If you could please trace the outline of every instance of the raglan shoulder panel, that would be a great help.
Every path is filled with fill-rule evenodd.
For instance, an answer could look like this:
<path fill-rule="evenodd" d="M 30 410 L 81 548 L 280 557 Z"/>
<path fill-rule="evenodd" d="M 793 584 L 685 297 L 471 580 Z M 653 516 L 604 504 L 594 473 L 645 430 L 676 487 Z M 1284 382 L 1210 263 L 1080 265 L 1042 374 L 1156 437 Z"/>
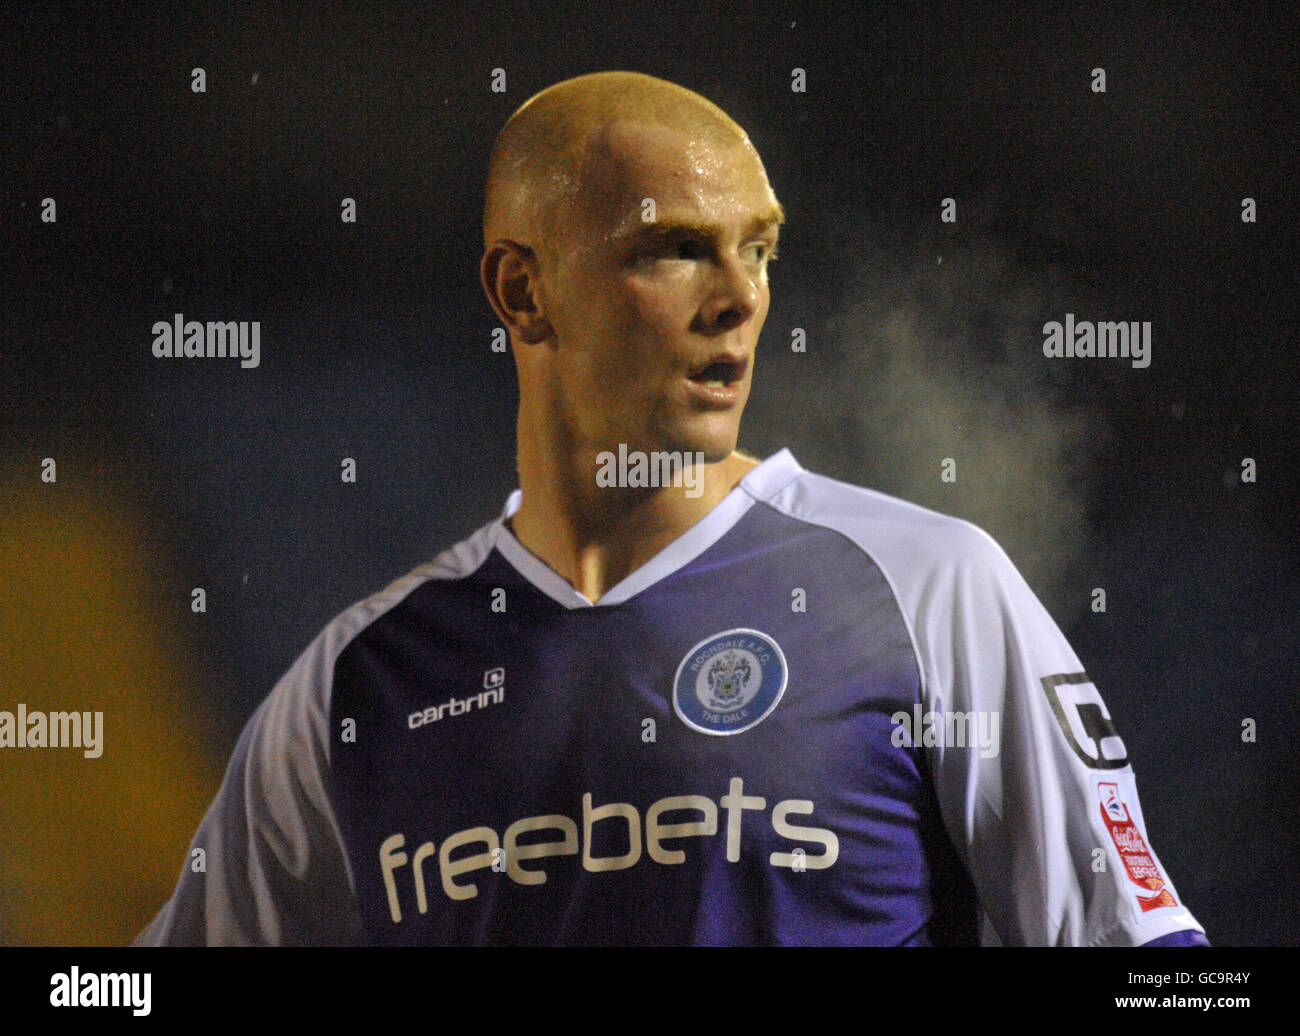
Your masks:
<path fill-rule="evenodd" d="M 1204 931 L 1182 903 L 1149 843 L 1131 766 L 1099 694 L 1061 631 L 998 544 L 978 526 L 883 494 L 803 471 L 766 496 L 765 502 L 788 516 L 840 532 L 870 557 L 892 589 L 913 643 L 922 691 L 917 713 L 934 783 L 949 835 L 970 872 L 999 942 L 1020 945 L 1139 945 L 1180 930 Z"/>
<path fill-rule="evenodd" d="M 299 656 L 254 713 L 241 734 L 220 789 L 196 833 L 172 898 L 135 940 L 136 945 L 322 945 L 351 943 L 361 933 L 353 880 L 328 789 L 331 745 L 342 732 L 329 729 L 334 670 L 340 655 L 365 630 L 430 580 L 456 580 L 474 571 L 490 553 L 498 526 L 493 523 L 333 618 Z"/>

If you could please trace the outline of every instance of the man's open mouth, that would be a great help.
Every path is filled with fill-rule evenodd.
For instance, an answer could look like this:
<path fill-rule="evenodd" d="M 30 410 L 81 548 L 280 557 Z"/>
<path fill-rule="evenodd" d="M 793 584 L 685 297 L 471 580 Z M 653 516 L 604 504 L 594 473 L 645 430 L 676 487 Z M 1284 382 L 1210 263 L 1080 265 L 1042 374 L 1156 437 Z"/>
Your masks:
<path fill-rule="evenodd" d="M 688 376 L 691 381 L 704 385 L 725 386 L 739 382 L 744 376 L 747 365 L 747 359 L 724 359 L 714 359 Z"/>

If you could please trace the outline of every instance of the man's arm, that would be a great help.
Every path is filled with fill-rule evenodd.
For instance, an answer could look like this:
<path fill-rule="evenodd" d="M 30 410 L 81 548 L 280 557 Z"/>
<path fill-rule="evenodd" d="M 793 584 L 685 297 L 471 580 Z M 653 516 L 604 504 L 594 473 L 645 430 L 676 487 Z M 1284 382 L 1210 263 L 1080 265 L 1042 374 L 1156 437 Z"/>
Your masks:
<path fill-rule="evenodd" d="M 220 790 L 199 827 L 172 898 L 136 939 L 133 945 L 312 945 L 347 943 L 357 938 L 360 922 L 341 841 L 325 789 L 328 766 L 328 704 L 333 662 L 346 639 L 342 623 L 331 623 L 301 655 L 250 719 L 238 742 Z"/>
<path fill-rule="evenodd" d="M 916 634 L 925 671 L 925 708 L 940 711 L 973 712 L 998 730 L 996 750 L 938 745 L 927 751 L 948 830 L 965 861 L 1000 942 L 1007 945 L 1092 945 L 1193 944 L 1204 939 L 1203 930 L 1186 908 L 1150 844 L 1126 751 L 1099 695 L 1062 633 L 995 541 L 972 525 L 955 533 L 953 561 L 943 566 L 915 611 Z"/>
<path fill-rule="evenodd" d="M 1195 930 L 1184 930 L 1167 935 L 1143 944 L 1144 947 L 1209 947 L 1210 943 L 1203 932 Z"/>

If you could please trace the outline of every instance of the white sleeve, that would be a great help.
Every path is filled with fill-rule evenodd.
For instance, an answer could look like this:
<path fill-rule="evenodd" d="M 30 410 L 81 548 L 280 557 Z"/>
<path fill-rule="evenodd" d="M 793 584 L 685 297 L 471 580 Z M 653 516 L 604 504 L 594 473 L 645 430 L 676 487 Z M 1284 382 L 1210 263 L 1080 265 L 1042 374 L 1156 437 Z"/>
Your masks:
<path fill-rule="evenodd" d="M 945 555 L 912 587 L 909 610 L 923 676 L 923 709 L 966 718 L 966 730 L 990 732 L 985 744 L 954 748 L 950 738 L 937 738 L 927 753 L 946 826 L 973 879 L 998 941 L 1006 945 L 1138 945 L 1182 929 L 1204 931 L 1185 907 L 1150 844 L 1126 751 L 1100 696 L 1062 633 L 999 546 L 982 529 L 955 522 Z"/>
<path fill-rule="evenodd" d="M 347 638 L 343 623 L 329 625 L 294 663 L 244 728 L 220 789 L 197 831 L 172 898 L 134 941 L 134 945 L 318 945 L 350 943 L 360 930 L 360 921 L 342 843 L 326 791 L 329 694 L 334 660 Z"/>

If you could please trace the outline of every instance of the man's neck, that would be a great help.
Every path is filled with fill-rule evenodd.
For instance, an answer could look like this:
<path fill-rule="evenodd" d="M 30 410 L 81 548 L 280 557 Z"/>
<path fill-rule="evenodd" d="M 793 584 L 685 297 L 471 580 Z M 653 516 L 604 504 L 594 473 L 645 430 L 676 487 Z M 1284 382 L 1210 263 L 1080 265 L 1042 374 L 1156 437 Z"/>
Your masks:
<path fill-rule="evenodd" d="M 589 471 L 584 475 L 541 464 L 520 465 L 521 504 L 509 524 L 518 541 L 593 603 L 710 513 L 760 461 L 734 450 L 725 460 L 702 466 L 701 493 L 691 497 L 684 485 L 651 489 L 601 488 Z"/>

